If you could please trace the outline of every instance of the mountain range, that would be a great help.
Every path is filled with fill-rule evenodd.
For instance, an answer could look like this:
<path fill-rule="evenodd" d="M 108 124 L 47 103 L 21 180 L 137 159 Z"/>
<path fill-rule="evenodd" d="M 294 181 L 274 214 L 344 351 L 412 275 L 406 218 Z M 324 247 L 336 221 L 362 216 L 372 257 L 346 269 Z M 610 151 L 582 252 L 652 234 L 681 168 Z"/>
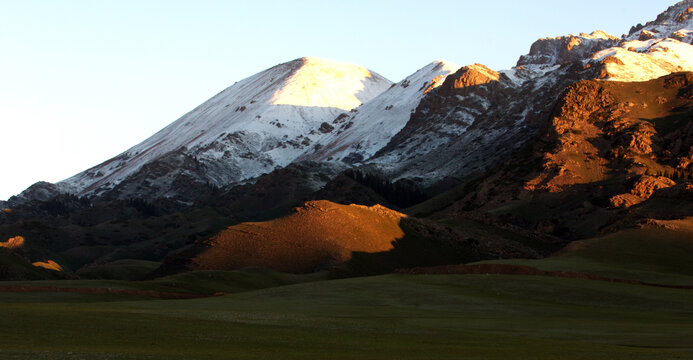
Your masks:
<path fill-rule="evenodd" d="M 364 67 L 310 56 L 280 64 L 235 83 L 141 143 L 115 157 L 56 184 L 40 182 L 5 202 L 0 217 L 0 236 L 23 240 L 6 255 L 13 266 L 3 268 L 2 278 L 97 276 L 119 278 L 127 268 L 129 276 L 141 278 L 192 270 L 263 266 L 294 273 L 327 270 L 342 274 L 385 272 L 404 267 L 439 265 L 500 258 L 540 258 L 557 251 L 568 243 L 660 221 L 693 217 L 693 0 L 682 0 L 649 22 L 636 25 L 620 38 L 600 31 L 537 40 L 512 69 L 496 71 L 478 63 L 461 67 L 447 61 L 433 61 L 396 84 Z M 34 270 L 32 263 L 51 261 L 62 270 Z"/>

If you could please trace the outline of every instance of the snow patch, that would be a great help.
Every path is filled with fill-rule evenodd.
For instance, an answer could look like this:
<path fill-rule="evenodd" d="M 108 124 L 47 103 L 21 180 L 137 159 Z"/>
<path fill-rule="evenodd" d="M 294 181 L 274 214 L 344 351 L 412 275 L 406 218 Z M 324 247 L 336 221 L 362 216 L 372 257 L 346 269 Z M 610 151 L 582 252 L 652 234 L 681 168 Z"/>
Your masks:
<path fill-rule="evenodd" d="M 359 163 L 369 158 L 388 143 L 390 139 L 404 127 L 423 96 L 429 91 L 441 85 L 446 77 L 460 69 L 457 65 L 442 61 L 434 61 L 393 86 L 359 108 L 358 112 L 318 142 L 317 150 L 311 153 L 306 153 L 300 160 L 325 161 L 344 161 L 350 163 Z"/>
<path fill-rule="evenodd" d="M 693 46 L 674 39 L 652 39 L 644 41 L 635 40 L 623 42 L 620 46 L 607 49 L 594 54 L 592 60 L 601 61 L 608 57 L 617 58 L 622 63 L 608 62 L 605 66 L 609 76 L 607 80 L 624 81 L 646 81 L 667 75 L 673 72 L 686 71 L 693 71 Z"/>

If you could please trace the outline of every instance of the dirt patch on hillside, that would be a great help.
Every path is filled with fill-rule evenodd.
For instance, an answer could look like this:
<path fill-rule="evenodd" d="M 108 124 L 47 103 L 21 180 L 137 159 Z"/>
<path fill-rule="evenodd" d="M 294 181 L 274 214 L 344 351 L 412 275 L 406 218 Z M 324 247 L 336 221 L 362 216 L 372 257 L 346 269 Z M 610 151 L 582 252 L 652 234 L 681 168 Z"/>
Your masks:
<path fill-rule="evenodd" d="M 14 236 L 16 237 L 9 238 L 8 241 L 4 242 L 0 242 L 0 247 L 6 248 L 9 249 L 16 249 L 20 248 L 24 245 L 25 241 L 24 237 L 20 236 Z"/>
<path fill-rule="evenodd" d="M 49 270 L 61 272 L 64 271 L 64 268 L 53 260 L 48 260 L 46 261 L 41 261 L 33 262 L 32 265 L 36 267 L 40 267 Z"/>

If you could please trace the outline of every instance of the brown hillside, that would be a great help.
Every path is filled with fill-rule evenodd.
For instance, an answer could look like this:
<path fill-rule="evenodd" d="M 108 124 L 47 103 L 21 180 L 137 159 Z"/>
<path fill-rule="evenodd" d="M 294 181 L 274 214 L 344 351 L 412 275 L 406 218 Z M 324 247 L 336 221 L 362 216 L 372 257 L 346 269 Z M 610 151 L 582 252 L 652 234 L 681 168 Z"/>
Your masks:
<path fill-rule="evenodd" d="M 399 268 L 453 264 L 500 258 L 540 258 L 559 249 L 565 244 L 554 237 L 514 226 L 496 227 L 482 220 L 470 220 L 453 224 L 411 217 L 380 205 L 369 206 L 337 204 L 327 200 L 309 201 L 286 216 L 265 222 L 247 222 L 231 226 L 211 237 L 181 251 L 170 254 L 163 262 L 160 268 L 147 276 L 153 277 L 200 269 L 230 270 L 248 267 L 263 267 L 286 272 L 306 272 L 326 270 L 336 277 L 386 273 Z"/>
<path fill-rule="evenodd" d="M 645 82 L 628 83 L 620 82 L 584 81 L 570 87 L 559 102 L 543 138 L 549 145 L 543 152 L 543 171 L 527 182 L 524 186 L 530 190 L 537 188 L 552 191 L 560 191 L 568 186 L 599 181 L 618 175 L 636 176 L 679 173 L 688 175 L 693 148 L 690 128 L 693 109 L 693 73 L 680 73 Z"/>
<path fill-rule="evenodd" d="M 381 252 L 393 249 L 393 242 L 403 237 L 404 233 L 400 226 L 400 220 L 407 215 L 380 206 L 342 205 L 326 201 L 311 201 L 298 208 L 289 216 L 265 222 L 247 222 L 232 226 L 222 231 L 207 241 L 208 248 L 193 258 L 191 267 L 198 269 L 235 269 L 252 266 L 259 266 L 287 272 L 307 272 L 326 265 L 347 262 L 355 251 L 368 253 Z"/>
<path fill-rule="evenodd" d="M 620 82 L 593 80 L 581 81 L 569 86 L 556 103 L 537 138 L 476 181 L 466 185 L 461 199 L 448 209 L 447 213 L 460 215 L 470 211 L 489 213 L 517 225 L 571 239 L 590 237 L 616 221 L 623 226 L 631 226 L 643 218 L 671 218 L 693 215 L 690 210 L 693 203 L 688 200 L 689 186 L 693 173 L 693 73 L 677 73 L 645 82 Z M 628 218 L 628 225 L 620 220 Z M 672 208 L 668 203 L 678 204 Z"/>

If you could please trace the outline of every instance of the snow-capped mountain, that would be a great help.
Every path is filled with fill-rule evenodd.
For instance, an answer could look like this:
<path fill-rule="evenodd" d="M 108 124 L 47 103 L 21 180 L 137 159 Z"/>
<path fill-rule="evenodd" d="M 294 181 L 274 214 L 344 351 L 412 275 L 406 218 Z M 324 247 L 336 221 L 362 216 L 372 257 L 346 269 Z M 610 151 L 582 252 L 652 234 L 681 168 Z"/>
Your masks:
<path fill-rule="evenodd" d="M 306 152 L 299 160 L 328 161 L 340 161 L 351 164 L 359 163 L 369 158 L 386 145 L 392 137 L 400 131 L 406 124 L 415 108 L 426 94 L 442 84 L 446 77 L 460 67 L 449 62 L 434 61 L 398 83 L 393 85 L 387 90 L 351 113 L 344 113 L 332 121 L 329 134 L 321 139 L 314 148 L 314 152 Z"/>
<path fill-rule="evenodd" d="M 153 196 L 167 196 L 176 191 L 174 184 L 183 177 L 189 180 L 221 186 L 269 172 L 278 167 L 286 166 L 313 146 L 326 135 L 327 121 L 372 99 L 390 87 L 392 83 L 383 77 L 360 66 L 316 58 L 302 58 L 281 64 L 240 81 L 226 89 L 141 143 L 110 160 L 63 181 L 59 185 L 78 195 L 99 195 L 118 186 L 127 194 L 145 189 Z"/>
<path fill-rule="evenodd" d="M 512 69 L 496 71 L 479 64 L 462 67 L 439 61 L 430 64 L 396 84 L 360 66 L 313 58 L 302 58 L 273 67 L 234 84 L 140 144 L 101 164 L 50 187 L 44 184 L 35 193 L 44 197 L 52 191 L 92 196 L 105 195 L 113 197 L 176 197 L 193 192 L 196 184 L 223 186 L 261 175 L 297 161 L 317 161 L 338 165 L 369 166 L 380 170 L 392 180 L 407 178 L 427 187 L 445 180 L 462 181 L 492 166 L 535 136 L 562 92 L 573 83 L 583 80 L 643 81 L 680 71 L 693 71 L 693 0 L 684 0 L 671 7 L 647 24 L 636 26 L 619 38 L 598 30 L 591 33 L 539 39 Z"/>

